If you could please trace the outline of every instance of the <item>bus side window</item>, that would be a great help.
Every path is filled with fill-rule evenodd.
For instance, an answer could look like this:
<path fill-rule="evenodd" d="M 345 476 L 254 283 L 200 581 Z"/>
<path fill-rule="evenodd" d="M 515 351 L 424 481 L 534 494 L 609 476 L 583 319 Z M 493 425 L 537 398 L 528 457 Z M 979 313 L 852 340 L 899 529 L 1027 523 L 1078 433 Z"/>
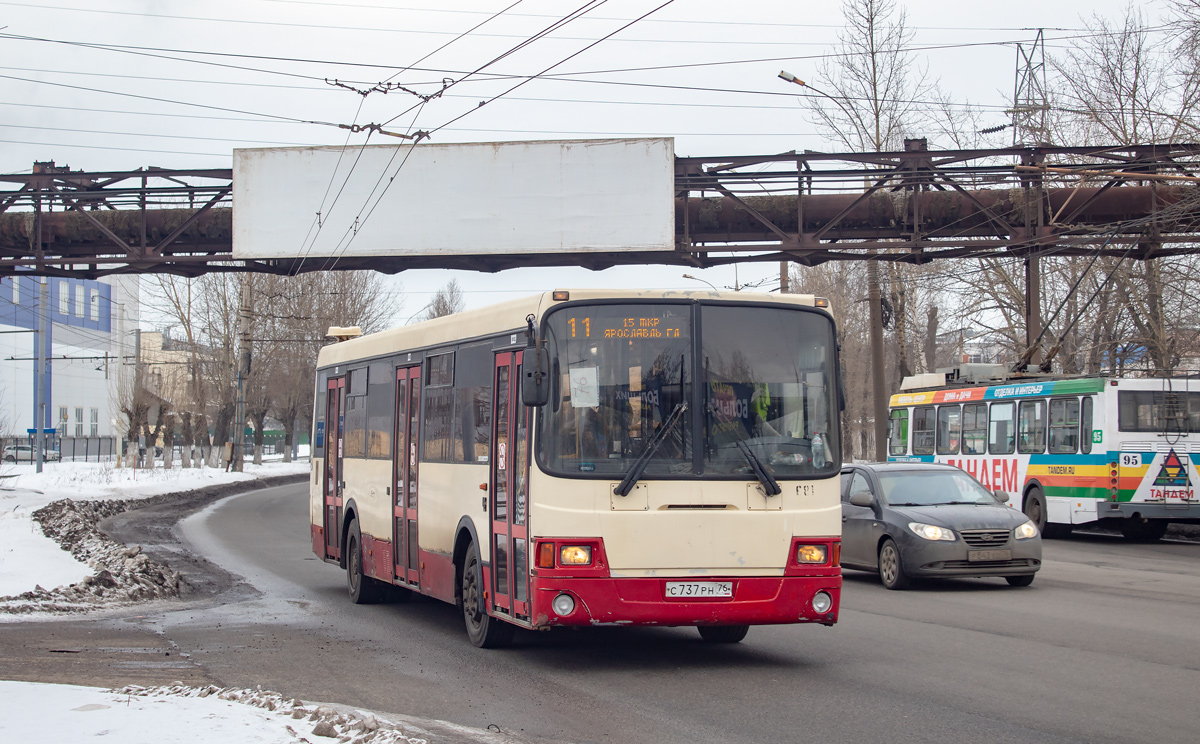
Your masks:
<path fill-rule="evenodd" d="M 927 407 L 918 407 L 913 409 L 912 430 L 913 436 L 912 449 L 914 455 L 934 455 L 935 422 L 933 406 Z"/>
<path fill-rule="evenodd" d="M 962 453 L 966 455 L 979 455 L 986 454 L 987 448 L 987 409 L 986 404 L 967 404 L 963 406 L 962 441 Z"/>
<path fill-rule="evenodd" d="M 908 409 L 896 409 L 891 412 L 889 424 L 889 455 L 906 455 L 908 451 Z"/>
<path fill-rule="evenodd" d="M 937 422 L 937 454 L 941 455 L 958 454 L 959 444 L 961 429 L 961 407 L 957 405 L 943 405 L 938 407 Z"/>
<path fill-rule="evenodd" d="M 1019 402 L 1018 417 L 1018 451 L 1023 454 L 1040 454 L 1046 451 L 1046 400 L 1027 400 Z"/>
<path fill-rule="evenodd" d="M 1081 424 L 1081 451 L 1085 454 L 1092 452 L 1093 434 L 1093 412 L 1094 398 L 1091 396 L 1085 396 L 1082 401 Z"/>
<path fill-rule="evenodd" d="M 1075 454 L 1079 448 L 1079 401 L 1076 397 L 1066 399 L 1051 399 L 1050 404 L 1050 415 L 1049 419 L 1050 427 L 1049 450 L 1051 454 Z"/>
<path fill-rule="evenodd" d="M 989 452 L 994 455 L 1011 454 L 1015 451 L 1014 424 L 1015 416 L 1015 404 L 1011 402 L 993 403 L 990 409 L 990 425 Z"/>

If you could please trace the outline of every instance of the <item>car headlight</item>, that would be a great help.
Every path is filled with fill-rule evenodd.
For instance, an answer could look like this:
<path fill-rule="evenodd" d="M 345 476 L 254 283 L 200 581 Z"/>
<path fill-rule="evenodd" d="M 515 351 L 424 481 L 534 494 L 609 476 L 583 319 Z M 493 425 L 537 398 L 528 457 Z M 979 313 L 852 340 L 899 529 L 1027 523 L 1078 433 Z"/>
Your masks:
<path fill-rule="evenodd" d="M 933 541 L 952 541 L 956 540 L 954 532 L 950 529 L 934 525 L 913 522 L 907 525 L 917 535 L 925 539 Z"/>
<path fill-rule="evenodd" d="M 1038 536 L 1039 533 L 1037 528 L 1032 521 L 1027 521 L 1014 529 L 1014 537 L 1019 540 L 1032 538 Z"/>

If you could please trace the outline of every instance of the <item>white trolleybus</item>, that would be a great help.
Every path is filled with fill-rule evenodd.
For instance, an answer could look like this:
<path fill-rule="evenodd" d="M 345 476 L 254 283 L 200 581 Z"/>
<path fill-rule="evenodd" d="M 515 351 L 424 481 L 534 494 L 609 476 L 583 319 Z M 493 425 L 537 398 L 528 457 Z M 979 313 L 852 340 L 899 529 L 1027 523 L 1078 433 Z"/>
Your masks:
<path fill-rule="evenodd" d="M 506 644 L 516 628 L 605 625 L 695 626 L 708 642 L 738 642 L 751 624 L 836 623 L 840 597 L 839 390 L 835 328 L 825 300 L 804 295 L 674 292 L 558 291 L 332 344 L 318 355 L 310 534 L 315 554 L 346 569 L 350 598 L 357 604 L 417 592 L 461 606 L 469 638 L 480 648 Z"/>
<path fill-rule="evenodd" d="M 944 374 L 906 378 L 906 386 L 921 388 L 935 378 L 939 385 L 893 395 L 890 401 L 889 460 L 934 461 L 956 465 L 978 479 L 984 486 L 1011 494 L 1010 504 L 1023 510 L 1048 537 L 1065 534 L 1076 525 L 1097 522 L 1119 528 L 1131 540 L 1156 540 L 1162 537 L 1170 521 L 1200 523 L 1200 470 L 1200 379 L 1090 377 L 946 384 Z"/>

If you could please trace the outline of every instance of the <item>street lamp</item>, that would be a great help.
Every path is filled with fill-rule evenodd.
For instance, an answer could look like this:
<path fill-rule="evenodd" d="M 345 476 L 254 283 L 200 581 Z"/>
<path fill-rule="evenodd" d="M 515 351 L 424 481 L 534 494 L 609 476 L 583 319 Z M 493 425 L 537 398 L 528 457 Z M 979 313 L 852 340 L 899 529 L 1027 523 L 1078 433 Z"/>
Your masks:
<path fill-rule="evenodd" d="M 715 291 L 721 291 L 710 282 L 701 278 L 690 275 L 686 273 L 682 275 L 683 278 L 702 282 L 706 284 L 711 287 Z"/>
<path fill-rule="evenodd" d="M 809 90 L 834 102 L 842 111 L 846 115 L 853 121 L 855 118 L 838 99 L 812 86 L 803 80 L 784 70 L 781 70 L 778 77 L 788 82 L 796 84 Z"/>

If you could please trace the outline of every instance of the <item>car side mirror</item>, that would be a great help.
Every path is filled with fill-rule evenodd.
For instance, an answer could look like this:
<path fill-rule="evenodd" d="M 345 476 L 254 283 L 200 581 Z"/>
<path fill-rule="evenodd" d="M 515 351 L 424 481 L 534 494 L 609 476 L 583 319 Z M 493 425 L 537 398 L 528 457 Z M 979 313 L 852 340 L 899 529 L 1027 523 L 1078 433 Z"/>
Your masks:
<path fill-rule="evenodd" d="M 861 491 L 850 494 L 849 502 L 853 505 L 861 507 L 873 507 L 875 503 L 875 500 L 871 493 L 866 491 Z"/>
<path fill-rule="evenodd" d="M 1009 496 L 1007 492 L 1001 489 L 997 489 L 993 491 L 994 497 L 1001 503 L 1007 503 L 1009 500 Z"/>

